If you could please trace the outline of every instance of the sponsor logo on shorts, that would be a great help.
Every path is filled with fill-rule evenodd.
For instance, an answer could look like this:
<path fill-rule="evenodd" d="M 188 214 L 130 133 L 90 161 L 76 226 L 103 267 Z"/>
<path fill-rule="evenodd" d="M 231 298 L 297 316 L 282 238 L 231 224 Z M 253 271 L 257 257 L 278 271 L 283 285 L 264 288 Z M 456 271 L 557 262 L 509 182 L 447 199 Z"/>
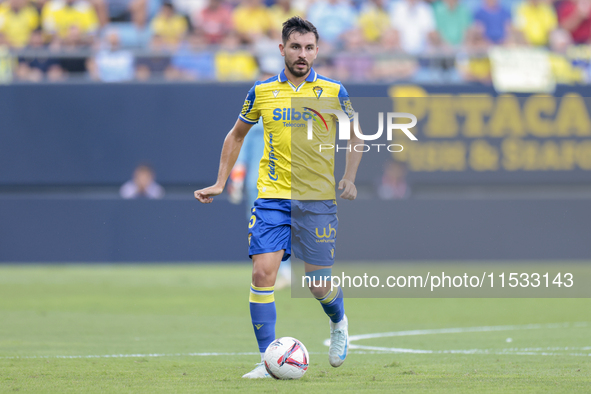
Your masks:
<path fill-rule="evenodd" d="M 322 228 L 322 234 L 320 234 L 319 229 L 315 227 L 315 233 L 317 238 L 316 242 L 318 243 L 325 242 L 334 242 L 334 237 L 335 239 L 337 231 L 334 227 L 333 229 L 330 223 L 327 228 Z"/>

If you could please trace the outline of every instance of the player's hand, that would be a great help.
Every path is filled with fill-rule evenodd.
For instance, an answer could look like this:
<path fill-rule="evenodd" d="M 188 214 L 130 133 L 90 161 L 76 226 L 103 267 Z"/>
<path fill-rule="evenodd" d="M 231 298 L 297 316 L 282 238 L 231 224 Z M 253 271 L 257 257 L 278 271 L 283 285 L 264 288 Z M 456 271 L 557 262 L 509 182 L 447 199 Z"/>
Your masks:
<path fill-rule="evenodd" d="M 356 187 L 352 181 L 346 179 L 342 179 L 339 183 L 338 189 L 343 191 L 343 193 L 339 196 L 344 199 L 353 200 L 355 199 L 357 195 L 357 191 Z"/>
<path fill-rule="evenodd" d="M 223 192 L 223 186 L 215 185 L 208 187 L 194 192 L 194 195 L 197 200 L 202 203 L 210 203 L 213 201 L 213 197 L 219 195 Z"/>

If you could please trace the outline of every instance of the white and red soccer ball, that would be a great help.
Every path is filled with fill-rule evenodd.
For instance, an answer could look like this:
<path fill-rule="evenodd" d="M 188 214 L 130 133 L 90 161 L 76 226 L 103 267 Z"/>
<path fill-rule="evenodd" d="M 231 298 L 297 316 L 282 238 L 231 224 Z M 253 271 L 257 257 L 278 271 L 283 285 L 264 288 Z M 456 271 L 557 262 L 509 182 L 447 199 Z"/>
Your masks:
<path fill-rule="evenodd" d="M 309 363 L 309 355 L 307 350 L 303 344 L 295 338 L 289 337 L 282 337 L 273 341 L 268 347 L 264 355 L 264 364 L 267 371 L 273 378 L 282 380 L 293 379 L 298 379 L 302 377 L 308 369 Z"/>

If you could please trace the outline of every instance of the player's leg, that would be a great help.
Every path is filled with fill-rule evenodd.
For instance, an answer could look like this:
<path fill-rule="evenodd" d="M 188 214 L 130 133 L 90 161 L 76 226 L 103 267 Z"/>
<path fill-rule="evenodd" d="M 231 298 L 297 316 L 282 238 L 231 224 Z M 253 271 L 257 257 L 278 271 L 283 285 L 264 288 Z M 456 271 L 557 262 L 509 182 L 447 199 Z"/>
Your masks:
<path fill-rule="evenodd" d="M 310 290 L 314 297 L 319 301 L 327 315 L 333 323 L 338 323 L 343 320 L 344 314 L 344 305 L 342 289 L 339 286 L 333 287 L 331 282 L 332 268 L 331 266 L 322 266 L 305 263 L 305 275 L 311 279 L 308 281 Z"/>
<path fill-rule="evenodd" d="M 342 365 L 347 355 L 348 345 L 348 320 L 345 314 L 343 294 L 342 290 L 340 286 L 333 287 L 331 279 L 332 271 L 332 267 L 322 266 L 305 263 L 305 275 L 310 278 L 308 281 L 310 290 L 314 296 L 320 303 L 324 311 L 330 319 L 330 333 L 331 341 L 329 349 L 329 362 L 334 367 L 338 367 Z"/>
<path fill-rule="evenodd" d="M 262 363 L 265 350 L 275 338 L 276 312 L 274 297 L 274 285 L 281 260 L 284 254 L 284 250 L 256 255 L 252 255 L 253 263 L 253 269 L 249 300 L 251 319 L 255 335 L 261 356 L 261 363 L 256 366 L 254 370 L 244 375 L 243 378 L 265 378 L 270 376 Z"/>
<path fill-rule="evenodd" d="M 275 338 L 276 310 L 274 299 L 274 287 L 280 263 L 284 254 L 284 249 L 276 252 L 253 255 L 253 264 L 252 281 L 249 298 L 251 318 L 255 334 L 261 355 L 261 359 L 267 347 Z"/>
<path fill-rule="evenodd" d="M 312 279 L 309 283 L 310 290 L 320 303 L 324 311 L 330 319 L 331 343 L 329 350 L 329 360 L 332 366 L 337 367 L 343 363 L 347 354 L 348 340 L 348 321 L 345 315 L 343 295 L 340 286 L 333 287 L 330 279 L 335 255 L 335 246 L 338 227 L 338 220 L 336 214 L 336 204 L 331 200 L 326 201 L 298 202 L 292 203 L 292 246 L 295 256 L 305 261 L 305 274 Z"/>
<path fill-rule="evenodd" d="M 276 312 L 274 298 L 274 287 L 281 259 L 287 259 L 291 253 L 289 204 L 286 209 L 281 204 L 271 201 L 257 200 L 252 210 L 252 215 L 249 224 L 249 254 L 253 261 L 253 268 L 249 299 L 251 317 L 253 328 L 261 355 L 261 359 L 267 347 L 275 338 Z M 269 377 L 262 363 L 252 371 L 244 375 L 245 378 L 258 378 Z"/>

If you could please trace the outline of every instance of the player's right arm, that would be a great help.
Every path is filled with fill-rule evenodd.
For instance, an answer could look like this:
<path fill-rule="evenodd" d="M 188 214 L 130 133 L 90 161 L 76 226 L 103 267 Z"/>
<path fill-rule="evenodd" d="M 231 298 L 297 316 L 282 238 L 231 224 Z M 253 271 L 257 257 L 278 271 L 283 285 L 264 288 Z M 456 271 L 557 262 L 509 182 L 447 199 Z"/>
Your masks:
<path fill-rule="evenodd" d="M 219 167 L 217 180 L 215 184 L 209 187 L 195 191 L 194 194 L 195 198 L 202 203 L 212 203 L 213 197 L 222 193 L 230 173 L 237 159 L 245 137 L 253 125 L 245 122 L 239 118 L 234 126 L 229 132 L 226 137 L 223 144 Z"/>

